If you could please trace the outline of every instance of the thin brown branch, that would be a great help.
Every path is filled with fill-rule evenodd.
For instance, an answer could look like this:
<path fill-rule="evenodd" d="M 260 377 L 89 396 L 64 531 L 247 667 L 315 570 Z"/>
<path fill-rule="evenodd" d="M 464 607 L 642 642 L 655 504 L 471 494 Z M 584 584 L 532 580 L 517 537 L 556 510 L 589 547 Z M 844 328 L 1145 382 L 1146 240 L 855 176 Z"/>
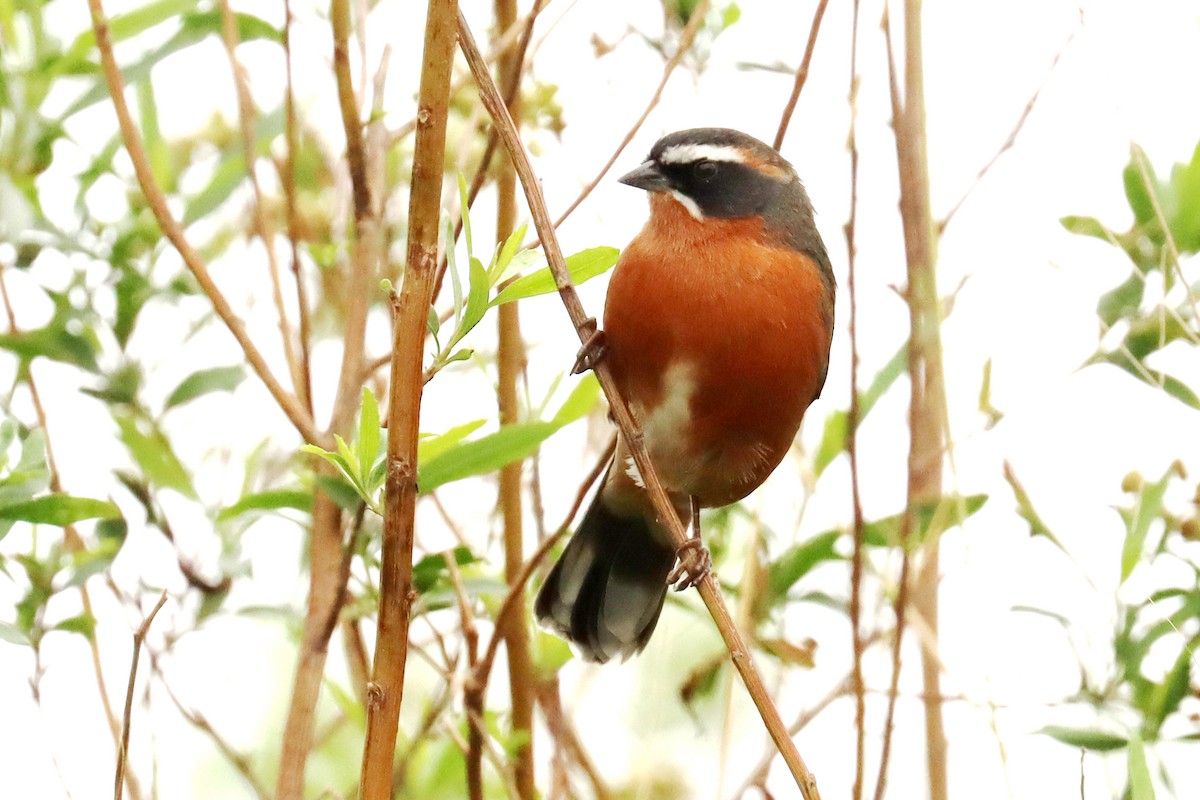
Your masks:
<path fill-rule="evenodd" d="M 848 142 L 850 154 L 850 206 L 849 217 L 844 230 L 847 243 L 848 287 L 850 312 L 849 331 L 851 353 L 850 366 L 850 403 L 847 415 L 847 432 L 846 447 L 850 470 L 853 519 L 853 550 L 849 615 L 852 632 L 853 666 L 852 671 L 852 687 L 855 703 L 855 777 L 852 790 L 852 800 L 861 800 L 864 794 L 866 717 L 863 665 L 865 646 L 862 630 L 862 594 L 865 523 L 862 505 L 858 452 L 858 438 L 861 415 L 859 388 L 858 314 L 856 278 L 856 230 L 858 199 L 858 172 L 859 154 L 856 135 L 856 119 L 858 92 L 860 83 L 857 68 L 859 17 L 860 0 L 854 0 L 852 16 L 849 101 L 851 115 Z"/>
<path fill-rule="evenodd" d="M 370 192 L 366 174 L 366 160 L 363 133 L 358 101 L 355 95 L 349 59 L 349 40 L 351 28 L 351 17 L 349 0 L 331 0 L 330 14 L 334 40 L 334 55 L 333 59 L 339 105 L 346 141 L 347 159 L 351 178 L 355 218 L 364 218 L 370 216 L 371 202 Z"/>
<path fill-rule="evenodd" d="M 250 92 L 246 73 L 236 53 L 240 40 L 236 17 L 230 6 L 229 0 L 219 0 L 222 25 L 222 38 L 230 65 L 237 99 L 239 123 L 246 170 L 253 192 L 253 225 L 266 253 L 273 300 L 276 310 L 285 358 L 288 365 L 295 391 L 301 398 L 305 397 L 305 383 L 303 373 L 283 295 L 278 260 L 276 252 L 274 227 L 266 210 L 265 198 L 257 173 L 257 138 L 255 130 L 256 111 Z"/>
<path fill-rule="evenodd" d="M 468 736 L 465 762 L 467 787 L 469 800 L 483 800 L 484 794 L 482 763 L 486 728 L 483 722 L 485 686 L 470 678 L 463 683 L 463 703 L 467 718 Z M 471 609 L 471 604 L 460 575 L 455 555 L 451 550 L 444 553 L 447 570 L 458 601 L 460 616 L 460 630 L 467 656 L 468 675 L 473 677 L 478 658 L 479 633 Z"/>
<path fill-rule="evenodd" d="M 392 795 L 393 763 L 408 647 L 412 584 L 412 561 L 416 498 L 416 451 L 423 382 L 423 343 L 436 268 L 450 80 L 455 48 L 456 0 L 430 0 L 425 31 L 418 118 L 410 197 L 407 262 L 401 290 L 393 299 L 393 349 L 388 409 L 387 468 L 378 623 L 372 682 L 368 692 L 367 727 L 361 774 L 362 800 L 388 800 Z"/>
<path fill-rule="evenodd" d="M 1040 83 L 1025 105 L 1005 140 L 988 161 L 981 167 L 968 187 L 937 225 L 939 233 L 943 232 L 954 216 L 961 208 L 1003 155 L 1012 148 L 1040 98 L 1042 93 L 1067 50 L 1082 26 L 1082 10 L 1079 24 L 1073 29 L 1054 57 Z"/>
<path fill-rule="evenodd" d="M 666 63 L 658 85 L 645 108 L 597 174 L 554 222 L 552 227 L 557 229 L 583 202 L 601 182 L 659 103 L 666 86 L 672 74 L 689 50 L 711 4 L 711 0 L 700 0 L 692 11 L 688 22 L 681 32 L 676 50 Z M 539 229 L 539 241 L 533 247 L 545 241 L 545 234 Z"/>
<path fill-rule="evenodd" d="M 294 20 L 290 0 L 284 0 L 285 18 L 283 37 L 286 77 L 285 114 L 285 129 L 286 149 L 281 177 L 281 183 L 285 200 L 286 223 L 291 253 L 291 271 L 295 284 L 298 309 L 301 379 L 300 390 L 301 400 L 311 416 L 313 412 L 311 365 L 311 325 L 306 286 L 302 273 L 299 253 L 300 229 L 295 180 L 296 170 L 296 155 L 299 148 L 299 131 L 296 112 L 291 45 L 291 33 Z"/>
<path fill-rule="evenodd" d="M 121 800 L 123 793 L 131 727 L 133 696 L 141 648 L 156 615 L 166 602 L 167 594 L 164 589 L 159 599 L 133 636 L 132 656 L 123 714 L 122 733 L 115 771 L 114 790 L 114 800 Z"/>
<path fill-rule="evenodd" d="M 805 50 L 801 62 L 796 71 L 792 92 L 782 114 L 773 145 L 776 150 L 781 150 L 786 133 L 800 96 L 808 77 L 810 66 L 823 17 L 829 0 L 820 0 L 814 13 L 807 40 Z M 857 19 L 857 3 L 854 17 Z"/>
<path fill-rule="evenodd" d="M 158 663 L 158 656 L 151 650 L 149 654 L 151 666 L 158 678 L 159 685 L 166 691 L 168 697 L 180 715 L 191 725 L 206 736 L 246 782 L 253 793 L 260 800 L 268 800 L 270 794 L 265 786 L 254 772 L 253 767 L 248 757 L 234 749 L 232 745 L 216 730 L 203 714 L 185 706 L 167 681 Z"/>
<path fill-rule="evenodd" d="M 789 734 L 794 737 L 809 724 L 837 699 L 853 691 L 853 674 L 848 674 L 828 691 L 824 697 L 808 708 L 788 727 Z M 773 748 L 765 753 L 746 779 L 739 790 L 731 796 L 742 798 L 751 787 L 764 787 L 772 764 L 778 751 Z"/>
<path fill-rule="evenodd" d="M 576 293 L 549 218 L 539 184 L 498 90 L 487 69 L 464 16 L 458 15 L 459 43 L 479 87 L 481 99 L 497 125 L 501 138 L 519 176 L 561 298 L 582 345 L 589 335 L 588 317 Z M 714 575 L 710 573 L 697 587 L 768 730 L 792 772 L 805 800 L 815 800 L 820 797 L 815 779 L 796 749 L 752 659 L 749 648 L 738 630 L 724 601 Z M 601 363 L 594 371 L 610 405 L 610 410 L 629 449 L 660 519 L 665 520 L 675 547 L 685 546 L 687 535 L 649 459 L 640 430 L 615 385 L 607 365 Z"/>
<path fill-rule="evenodd" d="M 139 132 L 124 96 L 125 85 L 114 56 L 108 24 L 101 0 L 88 0 L 92 24 L 103 69 L 124 143 L 143 194 L 161 230 L 177 251 L 221 319 L 240 346 L 252 368 L 305 441 L 326 448 L 333 448 L 332 436 L 319 430 L 304 405 L 280 384 L 246 330 L 245 324 L 235 313 L 209 273 L 206 263 L 188 241 L 180 224 L 171 213 L 165 196 L 156 181 Z"/>
<path fill-rule="evenodd" d="M 589 782 L 591 790 L 591 797 L 597 800 L 609 800 L 612 796 L 612 792 L 600 771 L 588 755 L 568 716 L 563 712 L 560 694 L 560 687 L 556 676 L 540 683 L 537 688 L 538 704 L 542 708 L 547 727 L 560 746 L 581 769 Z"/>

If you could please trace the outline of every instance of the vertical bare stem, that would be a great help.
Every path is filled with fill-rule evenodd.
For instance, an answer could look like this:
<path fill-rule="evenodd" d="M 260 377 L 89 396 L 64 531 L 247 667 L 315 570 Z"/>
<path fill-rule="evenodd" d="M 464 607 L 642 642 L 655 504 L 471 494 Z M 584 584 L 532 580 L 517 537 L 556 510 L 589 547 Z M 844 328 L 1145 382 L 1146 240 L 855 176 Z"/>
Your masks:
<path fill-rule="evenodd" d="M 908 282 L 906 296 L 910 313 L 911 336 L 907 358 L 911 387 L 909 419 L 911 441 L 908 459 L 907 505 L 903 527 L 909 535 L 916 529 L 916 507 L 940 498 L 942 490 L 946 403 L 940 332 L 941 311 L 936 282 L 937 226 L 931 211 L 925 118 L 921 0 L 904 0 L 904 98 L 900 107 L 893 58 L 888 61 L 891 69 L 900 188 L 900 205 L 905 243 Z M 925 707 L 928 775 L 932 800 L 947 799 L 946 743 L 942 713 L 939 661 L 934 653 L 922 647 L 923 698 Z M 930 627 L 930 640 L 936 647 L 938 622 L 938 543 L 936 539 L 923 543 L 921 563 L 912 589 L 912 605 Z"/>
<path fill-rule="evenodd" d="M 514 734 L 527 737 L 514 753 L 514 776 L 519 795 L 524 800 L 535 798 L 532 727 L 534 679 L 529 650 L 529 633 L 523 584 L 518 584 L 524 565 L 524 537 L 521 483 L 524 462 L 514 462 L 500 469 L 499 495 L 505 546 L 505 576 L 511 591 L 518 592 L 514 601 L 519 613 L 510 613 L 499 631 L 506 643 L 511 701 L 511 723 Z M 509 425 L 519 422 L 518 388 L 526 357 L 520 327 L 518 303 L 509 303 L 499 308 L 498 393 L 500 425 Z M 497 179 L 498 206 L 497 219 L 497 241 L 504 242 L 515 228 L 517 211 L 515 174 L 508 159 L 502 163 Z M 497 84 L 515 89 L 519 87 L 523 52 L 510 50 L 499 58 Z M 516 22 L 517 15 L 516 0 L 495 0 L 497 30 L 505 30 Z M 507 98 L 509 113 L 518 120 L 519 91 L 513 91 Z"/>
<path fill-rule="evenodd" d="M 865 687 L 863 675 L 864 640 L 861 627 L 862 584 L 864 552 L 864 523 L 859 476 L 858 435 L 861 416 L 859 389 L 859 359 L 857 331 L 856 234 L 859 154 L 856 137 L 856 117 L 859 82 L 857 71 L 857 42 L 859 23 L 859 1 L 854 0 L 852 17 L 849 102 L 851 117 L 848 140 L 851 188 L 849 217 L 845 227 L 848 259 L 849 331 L 851 352 L 850 375 L 850 404 L 847 416 L 847 453 L 850 465 L 854 540 L 851 580 L 850 615 L 853 653 L 852 683 L 855 702 L 855 777 L 852 794 L 853 800 L 862 800 L 864 789 L 865 767 Z"/>
<path fill-rule="evenodd" d="M 394 300 L 394 330 L 388 415 L 387 471 L 378 626 L 372 680 L 368 693 L 367 728 L 362 767 L 361 796 L 365 800 L 386 800 L 392 796 L 392 768 L 408 646 L 412 583 L 412 555 L 416 493 L 416 449 L 423 384 L 422 347 L 437 264 L 437 246 L 450 81 L 455 48 L 456 0 L 430 0 L 428 7 L 410 200 L 407 261 L 402 287 Z"/>
<path fill-rule="evenodd" d="M 290 0 L 284 0 L 285 14 L 285 25 L 283 35 L 286 75 L 285 126 L 286 150 L 281 181 L 285 198 L 286 221 L 291 253 L 291 269 L 296 288 L 299 324 L 300 362 L 302 377 L 300 386 L 301 400 L 311 416 L 313 410 L 310 348 L 311 342 L 311 329 L 307 294 L 301 269 L 299 253 L 299 242 L 300 232 L 295 183 L 295 161 L 299 143 L 299 134 L 296 117 L 291 48 L 291 34 L 293 18 Z"/>

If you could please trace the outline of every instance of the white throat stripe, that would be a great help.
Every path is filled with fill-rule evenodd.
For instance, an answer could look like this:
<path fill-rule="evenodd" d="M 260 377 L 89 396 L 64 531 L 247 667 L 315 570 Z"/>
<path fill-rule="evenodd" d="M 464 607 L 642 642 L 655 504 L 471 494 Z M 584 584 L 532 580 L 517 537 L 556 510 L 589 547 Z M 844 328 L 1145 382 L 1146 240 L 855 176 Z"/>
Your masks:
<path fill-rule="evenodd" d="M 742 150 L 736 146 L 726 145 L 700 144 L 680 144 L 665 148 L 660 157 L 661 162 L 669 164 L 679 164 L 692 163 L 704 160 L 724 162 L 745 163 L 745 156 Z"/>

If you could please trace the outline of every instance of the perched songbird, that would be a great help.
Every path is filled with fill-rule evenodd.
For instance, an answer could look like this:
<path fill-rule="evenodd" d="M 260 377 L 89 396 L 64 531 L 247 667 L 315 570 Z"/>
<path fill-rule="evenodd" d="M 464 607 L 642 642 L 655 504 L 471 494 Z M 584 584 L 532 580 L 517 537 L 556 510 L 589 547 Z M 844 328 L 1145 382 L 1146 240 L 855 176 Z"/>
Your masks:
<path fill-rule="evenodd" d="M 789 450 L 807 407 L 819 396 L 825 380 L 833 328 L 835 281 L 807 194 L 791 165 L 771 147 L 746 134 L 729 129 L 701 128 L 668 134 L 654 145 L 648 160 L 619 181 L 649 192 L 650 220 L 624 250 L 610 280 L 600 340 L 580 357 L 605 358 L 616 384 L 642 427 L 651 461 L 684 524 L 703 507 L 721 507 L 745 497 L 765 480 Z M 602 486 L 536 599 L 538 620 L 575 644 L 584 657 L 600 663 L 644 648 L 659 618 L 677 554 L 665 527 L 657 517 L 623 441 Z M 682 585 L 693 585 L 700 578 L 693 563 Z"/>

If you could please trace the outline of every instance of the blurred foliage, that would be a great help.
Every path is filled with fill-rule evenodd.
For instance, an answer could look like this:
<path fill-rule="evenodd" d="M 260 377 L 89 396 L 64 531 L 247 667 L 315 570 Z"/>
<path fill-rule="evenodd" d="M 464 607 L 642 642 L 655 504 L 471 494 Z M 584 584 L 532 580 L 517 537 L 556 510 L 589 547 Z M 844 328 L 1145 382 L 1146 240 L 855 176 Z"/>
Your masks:
<path fill-rule="evenodd" d="M 1114 624 L 1107 672 L 1097 679 L 1080 661 L 1080 687 L 1073 700 L 1096 720 L 1092 725 L 1047 725 L 1041 732 L 1084 751 L 1118 753 L 1124 757 L 1128 774 L 1125 798 L 1153 798 L 1156 784 L 1172 792 L 1172 782 L 1159 747 L 1200 740 L 1197 710 L 1188 700 L 1200 696 L 1200 676 L 1196 656 L 1200 636 L 1200 484 L 1189 478 L 1181 462 L 1175 462 L 1157 479 L 1149 480 L 1133 471 L 1121 483 L 1128 501 L 1116 509 L 1124 529 L 1119 561 L 1112 566 L 1122 588 L 1114 598 L 1096 597 L 1097 604 L 1112 604 Z M 1134 145 L 1122 178 L 1134 224 L 1121 234 L 1093 217 L 1070 216 L 1061 220 L 1066 230 L 1105 241 L 1121 251 L 1129 261 L 1129 276 L 1099 298 L 1097 311 L 1102 341 L 1087 364 L 1113 364 L 1142 382 L 1200 412 L 1197 387 L 1155 365 L 1170 349 L 1190 355 L 1193 365 L 1200 354 L 1200 274 L 1195 256 L 1200 252 L 1200 144 L 1189 162 L 1173 166 L 1168 180 L 1159 179 L 1142 149 Z M 1049 539 L 1070 558 L 1060 539 L 1052 533 L 1009 468 L 1005 472 L 1032 533 Z M 1046 609 L 1030 609 L 1057 622 L 1072 642 L 1079 636 L 1078 622 Z"/>

